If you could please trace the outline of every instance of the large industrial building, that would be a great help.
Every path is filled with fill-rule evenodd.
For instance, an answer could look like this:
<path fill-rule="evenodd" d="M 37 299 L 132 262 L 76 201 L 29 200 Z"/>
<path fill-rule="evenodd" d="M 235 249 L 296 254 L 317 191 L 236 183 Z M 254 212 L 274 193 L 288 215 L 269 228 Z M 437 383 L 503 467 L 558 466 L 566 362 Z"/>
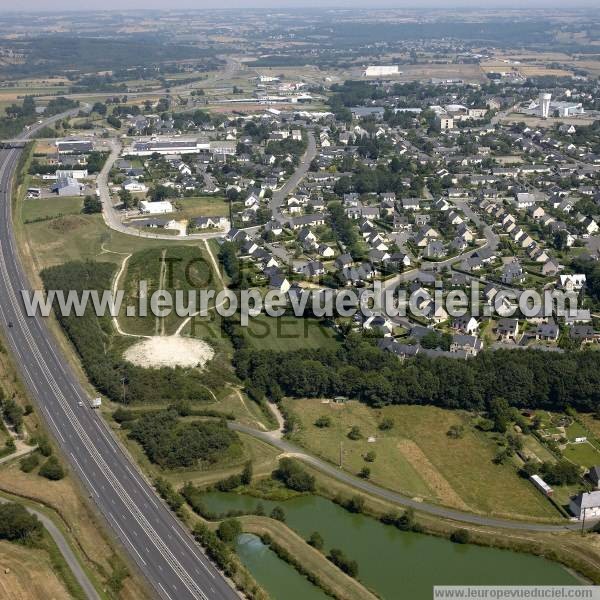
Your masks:
<path fill-rule="evenodd" d="M 373 65 L 367 67 L 364 72 L 364 77 L 382 77 L 396 75 L 400 74 L 398 65 L 387 65 L 377 66 Z"/>
<path fill-rule="evenodd" d="M 155 140 L 134 142 L 131 147 L 124 152 L 125 155 L 138 156 L 150 156 L 154 154 L 165 155 L 172 155 L 195 154 L 202 152 L 208 152 L 213 154 L 228 155 L 235 155 L 237 145 L 235 141 L 210 141 L 203 139 L 186 140 L 182 139 L 157 139 Z"/>
<path fill-rule="evenodd" d="M 545 119 L 552 117 L 566 118 L 584 114 L 585 112 L 582 103 L 565 101 L 553 101 L 550 93 L 541 93 L 537 101 L 532 101 L 525 113 L 540 116 Z"/>
<path fill-rule="evenodd" d="M 58 154 L 64 154 L 85 153 L 93 151 L 93 143 L 89 140 L 70 138 L 69 139 L 57 140 L 56 143 Z"/>

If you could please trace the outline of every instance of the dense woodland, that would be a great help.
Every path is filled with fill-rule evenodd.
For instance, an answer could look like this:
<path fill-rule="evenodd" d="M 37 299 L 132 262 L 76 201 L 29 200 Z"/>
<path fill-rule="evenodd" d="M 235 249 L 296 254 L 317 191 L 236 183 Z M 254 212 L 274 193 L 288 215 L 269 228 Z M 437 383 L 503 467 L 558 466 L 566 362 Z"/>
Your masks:
<path fill-rule="evenodd" d="M 195 467 L 199 462 L 203 465 L 210 465 L 226 458 L 241 456 L 241 447 L 237 434 L 229 430 L 225 420 L 211 421 L 181 422 L 175 410 L 167 410 L 144 415 L 131 426 L 129 436 L 141 444 L 150 460 L 164 468 Z"/>
<path fill-rule="evenodd" d="M 553 353 L 529 350 L 519 351 L 502 350 L 481 352 L 477 357 L 466 361 L 444 358 L 417 357 L 401 363 L 396 356 L 382 351 L 374 345 L 374 341 L 352 335 L 336 349 L 305 350 L 283 353 L 250 349 L 240 343 L 233 331 L 238 348 L 234 360 L 238 376 L 245 381 L 251 395 L 258 398 L 266 396 L 276 400 L 285 395 L 295 397 L 324 397 L 345 396 L 358 399 L 374 407 L 392 404 L 428 404 L 448 408 L 485 411 L 496 397 L 504 397 L 510 406 L 532 408 L 563 409 L 567 406 L 586 411 L 596 411 L 600 401 L 600 353 L 592 351 Z"/>

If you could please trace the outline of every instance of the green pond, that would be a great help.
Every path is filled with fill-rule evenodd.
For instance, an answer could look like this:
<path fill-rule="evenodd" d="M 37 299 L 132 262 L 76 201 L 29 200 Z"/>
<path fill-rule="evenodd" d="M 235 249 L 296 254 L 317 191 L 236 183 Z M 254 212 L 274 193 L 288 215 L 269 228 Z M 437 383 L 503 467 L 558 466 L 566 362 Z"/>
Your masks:
<path fill-rule="evenodd" d="M 267 515 L 276 504 L 284 508 L 287 524 L 305 539 L 314 531 L 318 531 L 325 540 L 325 550 L 338 547 L 359 564 L 359 579 L 386 600 L 405 598 L 413 600 L 431 600 L 433 585 L 575 585 L 581 582 L 559 564 L 534 556 L 508 551 L 471 545 L 460 545 L 438 537 L 401 531 L 367 516 L 350 513 L 333 502 L 318 496 L 302 496 L 283 502 L 268 501 L 232 493 L 210 492 L 204 495 L 205 507 L 216 513 L 237 510 L 250 511 L 262 503 Z M 282 593 L 279 587 L 288 576 L 287 566 L 270 551 L 268 568 L 260 566 L 260 559 L 253 556 L 253 547 L 245 547 L 241 558 L 264 588 L 277 600 L 295 599 L 290 590 L 295 589 L 297 579 L 289 578 L 287 591 Z M 300 597 L 312 600 L 313 596 L 307 594 Z M 257 546 L 256 553 L 268 550 Z"/>
<path fill-rule="evenodd" d="M 322 590 L 311 583 L 293 567 L 281 559 L 256 536 L 251 534 L 241 534 L 237 540 L 236 549 L 240 558 L 259 584 L 265 589 L 274 600 L 325 600 L 329 598 Z"/>

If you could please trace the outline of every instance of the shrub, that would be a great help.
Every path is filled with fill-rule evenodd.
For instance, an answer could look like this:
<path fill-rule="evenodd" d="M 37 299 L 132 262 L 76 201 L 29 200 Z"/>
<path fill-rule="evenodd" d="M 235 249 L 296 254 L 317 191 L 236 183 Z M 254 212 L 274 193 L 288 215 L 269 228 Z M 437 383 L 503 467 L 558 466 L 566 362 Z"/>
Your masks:
<path fill-rule="evenodd" d="M 176 511 L 184 504 L 185 500 L 183 496 L 176 491 L 171 483 L 163 478 L 160 477 L 155 480 L 154 484 L 155 488 L 159 494 L 167 503 L 172 510 Z"/>
<path fill-rule="evenodd" d="M 332 422 L 330 417 L 326 415 L 322 415 L 324 416 L 320 416 L 315 422 L 314 425 L 319 428 L 326 428 L 330 427 Z"/>
<path fill-rule="evenodd" d="M 20 462 L 20 470 L 26 473 L 29 473 L 35 469 L 39 464 L 39 457 L 37 453 L 33 453 L 28 456 L 24 458 Z"/>
<path fill-rule="evenodd" d="M 272 510 L 270 514 L 270 517 L 279 521 L 284 522 L 286 520 L 284 511 L 283 510 L 280 506 L 275 506 Z"/>
<path fill-rule="evenodd" d="M 47 457 L 51 456 L 53 451 L 50 443 L 47 437 L 43 436 L 39 436 L 33 440 L 37 444 L 39 452 L 44 456 Z"/>
<path fill-rule="evenodd" d="M 242 527 L 241 522 L 237 519 L 232 518 L 222 521 L 219 525 L 217 531 L 218 536 L 222 541 L 226 543 L 233 543 L 242 532 Z"/>
<path fill-rule="evenodd" d="M 351 440 L 355 441 L 361 439 L 362 435 L 358 426 L 353 426 L 349 432 L 348 431 L 347 437 Z"/>
<path fill-rule="evenodd" d="M 303 492 L 313 492 L 315 489 L 315 478 L 306 471 L 298 461 L 290 458 L 284 458 L 279 461 L 279 468 L 273 472 L 273 476 L 277 479 L 283 482 L 285 486 L 296 491 Z"/>
<path fill-rule="evenodd" d="M 375 461 L 376 457 L 376 453 L 373 451 L 368 451 L 364 456 L 364 460 L 367 462 L 371 463 Z"/>
<path fill-rule="evenodd" d="M 252 462 L 248 461 L 245 465 L 240 477 L 242 485 L 250 485 L 252 481 L 253 471 Z"/>
<path fill-rule="evenodd" d="M 358 573 L 358 563 L 354 560 L 347 558 L 342 550 L 334 548 L 330 552 L 327 557 L 328 559 L 345 573 L 352 577 L 357 577 Z"/>
<path fill-rule="evenodd" d="M 43 526 L 36 516 L 29 513 L 23 505 L 15 503 L 0 504 L 0 539 L 15 541 L 19 541 L 25 543 L 32 543 L 39 540 L 43 533 Z"/>
<path fill-rule="evenodd" d="M 359 473 L 358 474 L 359 477 L 365 479 L 369 479 L 371 474 L 371 469 L 368 467 L 363 467 Z"/>
<path fill-rule="evenodd" d="M 308 540 L 308 544 L 315 548 L 315 549 L 320 550 L 324 547 L 324 542 L 323 538 L 319 532 L 315 531 L 310 536 Z"/>
<path fill-rule="evenodd" d="M 451 534 L 450 539 L 452 542 L 460 544 L 465 544 L 469 543 L 470 539 L 470 534 L 468 530 L 464 529 L 457 529 Z"/>
<path fill-rule="evenodd" d="M 379 423 L 378 428 L 382 431 L 390 430 L 394 427 L 394 423 L 393 419 L 389 418 L 385 418 Z"/>
<path fill-rule="evenodd" d="M 63 479 L 66 473 L 64 469 L 58 460 L 55 456 L 50 456 L 46 461 L 41 467 L 39 471 L 39 475 L 53 481 L 57 481 Z"/>

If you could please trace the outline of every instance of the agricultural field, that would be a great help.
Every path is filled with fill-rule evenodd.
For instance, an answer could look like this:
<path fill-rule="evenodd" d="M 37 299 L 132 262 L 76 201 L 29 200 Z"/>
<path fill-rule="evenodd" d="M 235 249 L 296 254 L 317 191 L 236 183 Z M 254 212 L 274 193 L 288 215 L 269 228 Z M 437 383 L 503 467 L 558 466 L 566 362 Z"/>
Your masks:
<path fill-rule="evenodd" d="M 516 465 L 510 462 L 502 465 L 492 463 L 498 448 L 493 436 L 474 429 L 472 416 L 468 413 L 421 406 L 390 406 L 376 410 L 351 400 L 342 405 L 334 403 L 322 404 L 321 400 L 285 400 L 285 405 L 298 417 L 301 426 L 293 435 L 294 441 L 335 464 L 339 464 L 341 446 L 343 467 L 355 475 L 365 466 L 371 469 L 370 479 L 375 483 L 409 495 L 472 511 L 516 518 L 539 518 L 552 519 L 558 517 L 556 509 L 526 480 L 518 476 Z M 464 427 L 464 436 L 459 439 L 452 439 L 446 434 L 452 425 Z M 385 417 L 394 420 L 394 427 L 388 431 L 380 431 L 377 426 Z M 323 415 L 331 417 L 330 427 L 318 428 L 313 423 Z M 353 442 L 346 436 L 353 426 L 359 427 L 362 438 Z M 363 457 L 372 450 L 376 455 L 374 462 L 366 462 Z M 376 438 L 372 443 L 368 441 L 369 437 Z"/>

